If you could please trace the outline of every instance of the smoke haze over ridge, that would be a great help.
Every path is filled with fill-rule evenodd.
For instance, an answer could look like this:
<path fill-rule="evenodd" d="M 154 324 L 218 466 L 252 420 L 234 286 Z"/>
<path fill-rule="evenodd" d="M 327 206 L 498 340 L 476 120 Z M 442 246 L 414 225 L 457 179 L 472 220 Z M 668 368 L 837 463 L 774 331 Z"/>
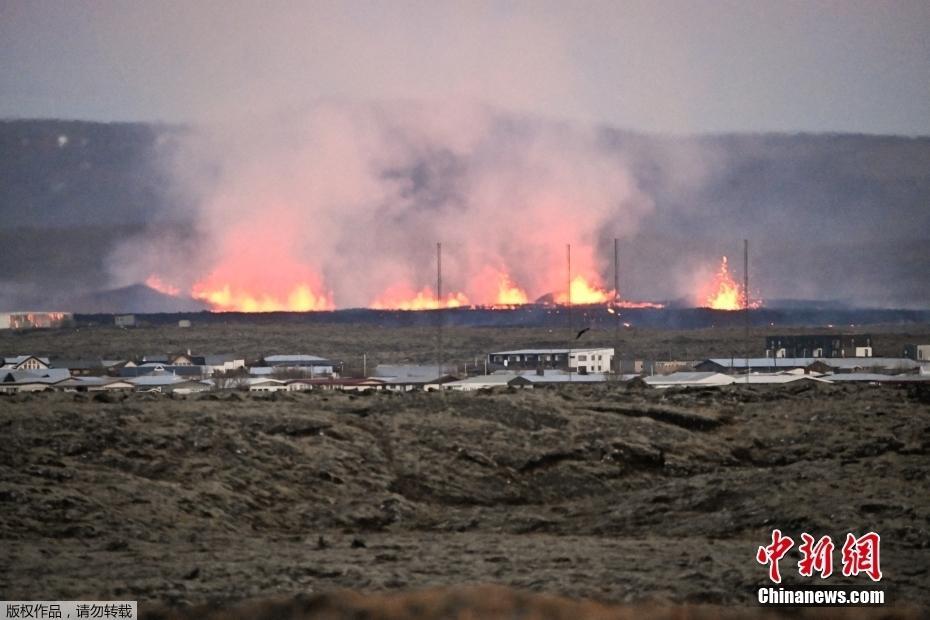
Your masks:
<path fill-rule="evenodd" d="M 568 213 L 570 225 L 596 231 L 593 246 L 598 277 L 612 286 L 612 238 L 621 235 L 620 288 L 625 298 L 660 300 L 680 298 L 693 305 L 696 285 L 716 270 L 722 254 L 729 254 L 738 267 L 743 237 L 752 242 L 753 290 L 767 302 L 779 299 L 839 300 L 856 306 L 921 308 L 930 305 L 928 234 L 930 230 L 930 139 L 845 135 L 734 135 L 698 138 L 665 138 L 601 128 L 583 128 L 482 108 L 469 108 L 488 123 L 484 143 L 516 150 L 520 162 L 530 161 L 523 151 L 533 133 L 541 130 L 550 142 L 567 133 L 597 161 L 620 171 L 609 187 L 598 178 L 593 195 L 573 191 L 571 198 L 604 196 L 604 186 L 629 192 L 632 207 L 611 196 L 607 215 L 595 208 L 590 222 Z M 238 223 L 223 215 L 218 190 L 233 181 L 222 177 L 224 157 L 216 148 L 224 139 L 242 146 L 260 142 L 261 127 L 230 128 L 228 137 L 188 128 L 47 121 L 0 122 L 0 209 L 4 270 L 0 278 L 0 306 L 7 310 L 53 306 L 67 310 L 110 307 L 82 302 L 88 292 L 140 283 L 153 271 L 184 286 L 209 273 L 223 253 L 214 241 L 225 228 L 273 221 L 257 212 Z M 458 158 L 401 145 L 389 152 L 414 158 L 390 168 L 393 178 L 374 180 L 400 198 L 396 209 L 414 221 L 455 221 L 460 207 L 455 200 L 478 175 L 463 171 L 465 142 L 460 142 Z M 360 238 L 377 234 L 416 285 L 434 284 L 435 238 L 433 229 L 418 237 L 407 230 L 352 222 L 334 212 L 345 231 L 358 227 Z M 266 140 L 292 144 L 284 159 L 293 161 L 308 128 L 290 130 L 283 120 L 269 125 Z M 337 260 L 354 271 L 378 267 L 372 248 L 350 242 Z M 489 238 L 503 238 L 497 212 L 479 229 L 478 247 L 487 247 Z M 251 237 L 242 249 L 266 266 L 271 246 Z M 566 230 L 548 251 L 564 273 L 564 246 L 573 230 Z M 443 238 L 447 274 L 462 254 L 456 242 Z M 533 227 L 532 218 L 508 213 L 501 216 L 517 222 L 519 236 Z M 313 250 L 309 237 L 304 247 L 312 269 L 319 270 L 322 254 Z M 371 118 L 380 107 L 374 104 L 339 113 Z M 241 148 L 228 156 L 227 172 L 243 167 Z M 305 176 L 285 179 L 275 191 L 303 187 Z M 523 260 L 509 267 L 534 274 L 539 266 Z M 418 213 L 414 205 L 447 205 L 445 211 Z M 574 239 L 575 272 L 581 264 L 580 240 Z M 466 285 L 459 279 L 448 279 L 446 290 Z M 501 185 L 501 170 L 484 173 Z M 459 276 L 477 274 L 463 263 Z M 562 178 L 585 181 L 582 171 Z M 273 167 L 266 174 L 275 179 L 284 174 Z M 325 248 L 336 248 L 335 240 L 323 239 Z M 456 134 L 436 129 L 434 138 Z M 553 159 L 565 164 L 568 150 Z M 156 306 L 132 305 L 137 312 Z M 251 186 L 251 178 L 242 177 L 240 185 Z"/>
<path fill-rule="evenodd" d="M 500 276 L 505 274 L 533 297 L 565 288 L 565 243 L 574 243 L 573 272 L 598 281 L 602 265 L 596 251 L 602 229 L 625 239 L 635 233 L 641 217 L 655 208 L 651 199 L 639 190 L 622 152 L 604 143 L 595 129 L 501 113 L 485 106 L 408 103 L 374 104 L 327 103 L 232 125 L 216 126 L 189 136 L 169 161 L 179 182 L 195 195 L 194 221 L 201 235 L 199 270 L 191 270 L 188 256 L 173 266 L 155 237 L 153 247 L 140 250 L 137 239 L 116 254 L 114 265 L 120 285 L 141 281 L 154 273 L 186 290 L 205 278 L 212 290 L 227 285 L 284 299 L 301 283 L 327 302 L 317 307 L 360 307 L 390 298 L 405 299 L 435 282 L 434 242 L 445 243 L 444 269 L 449 291 L 461 291 L 472 303 L 496 303 Z"/>

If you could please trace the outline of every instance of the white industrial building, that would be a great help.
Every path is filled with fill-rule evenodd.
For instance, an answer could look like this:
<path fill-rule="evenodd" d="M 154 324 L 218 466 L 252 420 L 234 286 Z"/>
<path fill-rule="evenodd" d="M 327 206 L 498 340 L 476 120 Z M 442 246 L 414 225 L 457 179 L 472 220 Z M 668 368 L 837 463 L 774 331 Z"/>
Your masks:
<path fill-rule="evenodd" d="M 615 349 L 611 347 L 603 348 L 525 349 L 497 351 L 488 354 L 488 370 L 509 370 L 513 371 L 543 369 L 562 369 L 580 373 L 605 373 L 611 371 L 615 353 Z"/>

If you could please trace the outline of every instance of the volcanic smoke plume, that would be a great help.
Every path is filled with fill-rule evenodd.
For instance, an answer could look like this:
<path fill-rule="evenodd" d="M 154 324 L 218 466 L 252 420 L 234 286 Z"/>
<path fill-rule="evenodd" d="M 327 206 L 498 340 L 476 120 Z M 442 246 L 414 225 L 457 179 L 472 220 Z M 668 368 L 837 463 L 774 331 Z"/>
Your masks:
<path fill-rule="evenodd" d="M 196 130 L 183 139 L 170 161 L 179 188 L 197 204 L 194 220 L 200 237 L 198 255 L 173 258 L 162 240 L 152 240 L 148 251 L 133 247 L 131 269 L 139 281 L 153 276 L 158 282 L 187 291 L 219 310 L 311 310 L 338 307 L 435 307 L 435 242 L 443 242 L 444 305 L 525 303 L 547 293 L 565 294 L 566 284 L 566 243 L 572 243 L 572 270 L 581 290 L 592 290 L 593 302 L 606 299 L 603 277 L 610 259 L 596 247 L 601 234 L 627 238 L 654 204 L 638 190 L 622 153 L 601 144 L 596 129 L 515 117 L 483 107 L 403 103 L 374 105 L 324 103 L 296 112 Z"/>

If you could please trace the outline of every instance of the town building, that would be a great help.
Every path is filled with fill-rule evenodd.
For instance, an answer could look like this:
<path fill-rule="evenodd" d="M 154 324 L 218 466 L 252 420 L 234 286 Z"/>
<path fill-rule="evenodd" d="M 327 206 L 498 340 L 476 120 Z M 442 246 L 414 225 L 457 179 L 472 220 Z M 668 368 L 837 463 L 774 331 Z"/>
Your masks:
<path fill-rule="evenodd" d="M 255 377 L 246 379 L 245 384 L 249 392 L 267 392 L 288 391 L 288 386 L 284 380 L 279 380 L 268 377 Z"/>
<path fill-rule="evenodd" d="M 335 376 L 335 363 L 328 359 L 312 355 L 298 354 L 291 355 L 269 355 L 262 358 L 252 370 L 254 374 L 282 374 L 288 371 L 297 372 L 308 377 Z M 255 368 L 270 368 L 272 371 L 264 371 L 254 372 Z"/>
<path fill-rule="evenodd" d="M 322 378 L 304 379 L 296 379 L 286 381 L 289 391 L 301 391 L 312 390 L 361 392 L 374 391 L 381 391 L 387 389 L 386 385 L 383 381 L 373 378 L 345 378 L 323 377 Z"/>
<path fill-rule="evenodd" d="M 754 373 L 779 372 L 801 369 L 807 374 L 846 373 L 868 371 L 890 374 L 919 373 L 923 364 L 917 361 L 904 358 L 869 357 L 865 358 L 816 358 L 812 357 L 794 358 L 774 358 L 770 357 L 752 358 L 731 357 L 706 359 L 695 366 L 695 371 L 745 374 L 747 370 Z"/>
<path fill-rule="evenodd" d="M 125 360 L 82 359 L 52 359 L 50 363 L 49 367 L 54 368 L 64 368 L 69 370 L 72 376 L 93 376 L 118 375 L 120 370 L 125 364 Z"/>
<path fill-rule="evenodd" d="M 527 349 L 496 351 L 488 354 L 488 370 L 509 370 L 514 371 L 544 369 L 560 369 L 581 373 L 594 373 L 611 372 L 615 350 L 610 348 L 546 349 Z"/>
<path fill-rule="evenodd" d="M 164 373 L 158 373 L 129 378 L 128 382 L 133 383 L 137 392 L 156 392 L 180 394 L 186 394 L 202 392 L 210 390 L 213 386 L 206 382 L 187 379 L 176 374 Z"/>
<path fill-rule="evenodd" d="M 148 362 L 135 366 L 126 365 L 119 369 L 119 376 L 124 378 L 139 377 L 150 375 L 161 375 L 166 374 L 195 379 L 200 379 L 206 377 L 208 373 L 206 367 L 197 365 L 184 364 L 180 365 L 172 365 L 153 362 Z"/>
<path fill-rule="evenodd" d="M 390 364 L 381 364 L 376 366 L 370 378 L 383 382 L 385 389 L 393 391 L 412 391 L 419 390 L 428 391 L 438 389 L 441 385 L 460 379 L 454 366 L 444 366 L 440 369 L 438 365 Z"/>
<path fill-rule="evenodd" d="M 21 370 L 36 370 L 47 369 L 50 365 L 49 358 L 30 355 L 20 355 L 20 356 L 0 358 L 0 369 Z"/>
<path fill-rule="evenodd" d="M 532 388 L 533 384 L 527 377 L 513 373 L 496 373 L 488 375 L 478 375 L 447 383 L 442 388 L 454 391 L 473 391 L 490 389 L 521 388 Z"/>
<path fill-rule="evenodd" d="M 773 372 L 796 369 L 805 369 L 818 360 L 818 358 L 810 357 L 785 357 L 781 358 L 765 357 L 752 357 L 748 359 L 741 357 L 730 357 L 726 358 L 710 358 L 702 361 L 694 366 L 694 370 L 700 372 L 739 373 L 753 372 Z"/>
<path fill-rule="evenodd" d="M 872 337 L 868 334 L 816 334 L 812 335 L 766 336 L 766 356 L 779 358 L 794 357 L 836 358 L 851 357 L 872 357 Z"/>
<path fill-rule="evenodd" d="M 733 384 L 736 380 L 733 376 L 717 372 L 707 371 L 696 371 L 694 372 L 677 372 L 665 375 L 657 375 L 645 377 L 644 380 L 647 385 L 657 388 L 682 387 L 717 387 Z"/>
<path fill-rule="evenodd" d="M 130 392 L 135 390 L 136 386 L 127 380 L 112 377 L 90 376 L 74 376 L 59 383 L 55 384 L 54 388 L 68 392 Z"/>
<path fill-rule="evenodd" d="M 136 326 L 136 318 L 134 314 L 127 314 L 123 315 L 114 315 L 114 323 L 116 327 L 128 328 Z"/>
<path fill-rule="evenodd" d="M 919 345 L 915 344 L 909 344 L 905 346 L 904 357 L 917 361 L 930 361 L 930 344 Z"/>
<path fill-rule="evenodd" d="M 212 375 L 217 372 L 231 372 L 240 370 L 245 368 L 245 359 L 229 354 L 213 355 L 195 356 L 194 361 L 207 368 L 207 375 Z"/>
<path fill-rule="evenodd" d="M 51 369 L 46 368 L 42 369 L 19 370 L 7 369 L 0 370 L 0 393 L 13 394 L 23 392 L 35 392 L 55 389 L 56 385 L 68 379 L 70 375 L 66 369 Z"/>

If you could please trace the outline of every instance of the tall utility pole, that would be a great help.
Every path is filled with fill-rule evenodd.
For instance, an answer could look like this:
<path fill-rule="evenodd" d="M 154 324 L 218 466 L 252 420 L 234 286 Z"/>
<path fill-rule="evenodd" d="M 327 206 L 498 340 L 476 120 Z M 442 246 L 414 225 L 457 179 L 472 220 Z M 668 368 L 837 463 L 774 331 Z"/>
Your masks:
<path fill-rule="evenodd" d="M 614 305 L 615 327 L 614 331 L 615 349 L 614 360 L 616 364 L 616 370 L 618 377 L 620 373 L 620 359 L 619 355 L 620 351 L 619 342 L 619 330 L 621 318 L 619 311 L 619 302 L 621 298 L 619 291 L 619 258 L 618 239 L 614 237 Z"/>
<path fill-rule="evenodd" d="M 750 351 L 750 310 L 749 287 L 749 248 L 748 239 L 744 239 L 744 280 L 743 303 L 745 322 L 745 341 L 744 345 L 745 349 L 746 367 L 746 382 L 749 383 L 750 365 L 749 367 Z"/>
<path fill-rule="evenodd" d="M 567 354 L 567 363 L 570 383 L 572 380 L 571 360 L 572 348 L 573 327 L 572 314 L 572 296 L 571 285 L 572 281 L 571 270 L 571 245 L 570 242 L 567 246 L 567 311 L 569 331 L 569 346 Z"/>
<path fill-rule="evenodd" d="M 437 377 L 441 379 L 443 375 L 443 302 L 442 279 L 442 246 L 441 242 L 437 242 L 437 298 L 438 302 L 437 317 L 437 368 L 438 372 Z"/>

